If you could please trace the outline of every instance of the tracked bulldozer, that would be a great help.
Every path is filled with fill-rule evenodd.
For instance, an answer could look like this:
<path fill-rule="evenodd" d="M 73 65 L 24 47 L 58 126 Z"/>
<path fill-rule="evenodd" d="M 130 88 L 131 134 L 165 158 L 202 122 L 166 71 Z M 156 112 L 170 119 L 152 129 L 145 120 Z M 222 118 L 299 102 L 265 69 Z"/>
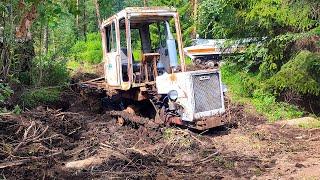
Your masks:
<path fill-rule="evenodd" d="M 159 7 L 129 7 L 103 21 L 101 25 L 102 42 L 104 69 L 104 77 L 94 79 L 81 83 L 82 89 L 94 89 L 104 94 L 103 103 L 113 109 L 109 113 L 121 124 L 128 122 L 133 122 L 139 124 L 156 124 L 161 125 L 174 124 L 202 130 L 223 125 L 223 120 L 221 116 L 225 111 L 223 87 L 221 81 L 221 75 L 218 69 L 187 71 L 183 49 L 182 37 L 178 13 L 175 8 Z"/>

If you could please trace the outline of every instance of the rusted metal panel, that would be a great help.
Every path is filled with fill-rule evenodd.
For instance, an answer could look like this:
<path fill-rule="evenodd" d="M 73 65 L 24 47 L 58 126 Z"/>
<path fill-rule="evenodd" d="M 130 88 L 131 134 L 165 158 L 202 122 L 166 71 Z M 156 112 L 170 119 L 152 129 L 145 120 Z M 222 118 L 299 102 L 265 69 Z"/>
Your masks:
<path fill-rule="evenodd" d="M 209 129 L 215 127 L 221 126 L 223 125 L 222 118 L 217 116 L 216 117 L 206 118 L 208 119 L 203 119 L 196 121 L 196 123 L 195 128 L 199 130 L 204 130 Z"/>
<path fill-rule="evenodd" d="M 199 48 L 186 50 L 188 54 L 196 54 L 201 53 L 199 54 L 208 53 L 214 53 L 216 52 L 216 48 L 208 47 L 206 48 Z"/>

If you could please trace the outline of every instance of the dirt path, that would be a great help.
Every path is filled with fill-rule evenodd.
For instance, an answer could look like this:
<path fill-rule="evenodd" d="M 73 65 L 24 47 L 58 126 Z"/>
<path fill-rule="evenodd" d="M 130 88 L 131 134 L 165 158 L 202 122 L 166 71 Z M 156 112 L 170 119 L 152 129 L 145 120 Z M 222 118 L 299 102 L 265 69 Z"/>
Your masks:
<path fill-rule="evenodd" d="M 305 130 L 279 124 L 269 124 L 261 117 L 247 111 L 245 107 L 237 105 L 229 105 L 225 117 L 233 126 L 214 129 L 201 133 L 175 127 L 166 127 L 152 130 L 132 125 L 120 127 L 115 125 L 112 119 L 98 106 L 98 102 L 83 98 L 76 94 L 70 93 L 68 97 L 69 108 L 64 111 L 40 107 L 19 116 L 12 115 L 1 117 L 1 136 L 0 169 L 2 178 L 11 179 L 109 179 L 117 178 L 138 179 L 144 178 L 149 179 L 233 179 L 237 178 L 250 179 L 320 179 L 320 129 Z"/>

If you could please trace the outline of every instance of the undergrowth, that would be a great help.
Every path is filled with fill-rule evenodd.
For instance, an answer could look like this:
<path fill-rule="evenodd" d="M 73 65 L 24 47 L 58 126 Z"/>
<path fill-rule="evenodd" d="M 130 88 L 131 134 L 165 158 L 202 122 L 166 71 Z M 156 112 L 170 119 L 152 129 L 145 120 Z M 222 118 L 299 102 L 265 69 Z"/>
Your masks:
<path fill-rule="evenodd" d="M 233 101 L 243 104 L 251 104 L 255 108 L 257 112 L 267 117 L 270 122 L 273 122 L 282 119 L 290 119 L 300 117 L 305 113 L 301 110 L 299 110 L 296 106 L 283 102 L 278 102 L 276 96 L 269 92 L 262 89 L 264 82 L 260 81 L 255 77 L 256 75 L 252 73 L 242 71 L 235 66 L 228 64 L 224 64 L 221 69 L 223 81 L 228 87 L 229 93 Z"/>
<path fill-rule="evenodd" d="M 304 94 L 309 93 L 317 96 L 320 95 L 320 54 L 314 53 L 309 52 L 311 51 L 302 51 L 282 66 L 280 71 L 271 78 L 268 82 L 271 88 L 278 90 L 290 89 L 299 93 Z"/>
<path fill-rule="evenodd" d="M 66 64 L 67 67 L 70 71 L 71 69 L 71 74 L 70 74 L 71 76 L 78 72 L 93 73 L 95 72 L 94 65 L 91 64 L 86 62 L 80 62 L 72 60 L 69 60 Z"/>
<path fill-rule="evenodd" d="M 21 104 L 25 107 L 30 108 L 38 106 L 44 104 L 44 105 L 48 105 L 56 103 L 59 99 L 60 94 L 61 92 L 61 88 L 42 88 L 38 89 L 31 89 L 23 93 L 21 97 Z"/>
<path fill-rule="evenodd" d="M 76 43 L 71 49 L 70 58 L 76 61 L 80 62 L 84 62 L 92 64 L 97 64 L 101 62 L 102 58 L 102 53 L 101 40 L 100 33 L 89 33 L 87 36 L 87 41 L 81 40 L 76 42 Z"/>
<path fill-rule="evenodd" d="M 4 83 L 0 83 L 0 104 L 4 103 L 6 99 L 7 99 L 13 94 L 13 90 L 8 85 Z"/>

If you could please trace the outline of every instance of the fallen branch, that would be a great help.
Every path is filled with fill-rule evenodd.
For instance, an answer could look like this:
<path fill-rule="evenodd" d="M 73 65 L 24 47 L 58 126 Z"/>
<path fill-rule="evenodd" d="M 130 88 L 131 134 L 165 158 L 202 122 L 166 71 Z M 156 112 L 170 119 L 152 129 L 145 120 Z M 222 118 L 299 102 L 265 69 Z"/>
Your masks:
<path fill-rule="evenodd" d="M 12 112 L 7 112 L 9 113 L 0 113 L 0 116 L 8 116 L 12 115 Z"/>
<path fill-rule="evenodd" d="M 9 162 L 1 163 L 0 165 L 0 169 L 6 168 L 9 167 L 21 165 L 27 163 L 31 161 L 31 159 L 22 159 L 24 160 L 20 160 Z"/>
<path fill-rule="evenodd" d="M 46 128 L 38 135 L 37 136 L 37 131 L 38 131 L 36 128 L 31 136 L 27 136 L 29 135 L 32 128 L 36 126 L 34 125 L 37 124 L 33 121 L 32 121 L 30 126 L 25 130 L 22 141 L 17 145 L 13 151 L 13 153 L 16 153 L 19 149 L 22 146 L 31 142 L 35 142 L 39 141 L 42 136 L 46 133 L 49 127 L 50 126 L 46 126 Z"/>
<path fill-rule="evenodd" d="M 58 117 L 64 115 L 79 115 L 79 113 L 69 112 L 62 112 L 53 116 Z"/>
<path fill-rule="evenodd" d="M 0 169 L 16 166 L 22 165 L 28 163 L 32 161 L 41 159 L 46 158 L 47 158 L 58 155 L 62 153 L 62 151 L 60 151 L 55 153 L 54 153 L 50 155 L 46 156 L 35 157 L 31 157 L 27 159 L 18 160 L 9 162 L 0 163 Z"/>
<path fill-rule="evenodd" d="M 25 130 L 22 141 L 17 145 L 13 151 L 13 153 L 17 152 L 20 147 L 26 143 L 28 136 L 29 132 L 31 129 L 35 124 L 35 123 L 36 122 L 32 121 L 30 126 Z"/>

